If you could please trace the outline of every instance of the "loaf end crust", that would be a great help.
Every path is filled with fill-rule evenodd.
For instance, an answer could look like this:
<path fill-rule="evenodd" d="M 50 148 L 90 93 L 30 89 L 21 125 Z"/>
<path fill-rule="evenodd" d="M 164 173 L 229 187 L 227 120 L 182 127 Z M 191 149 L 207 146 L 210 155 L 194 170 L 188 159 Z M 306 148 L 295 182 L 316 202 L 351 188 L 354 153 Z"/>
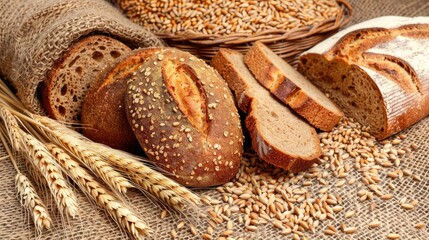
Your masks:
<path fill-rule="evenodd" d="M 127 82 L 131 76 L 145 60 L 146 61 L 154 52 L 161 50 L 157 48 L 147 48 L 145 49 L 137 49 L 120 58 L 111 66 L 105 69 L 94 81 L 91 85 L 89 90 L 83 102 L 82 111 L 83 134 L 90 139 L 96 142 L 102 143 L 111 147 L 134 153 L 141 153 L 142 151 L 138 141 L 135 136 L 128 122 L 125 111 L 124 97 L 127 87 Z"/>

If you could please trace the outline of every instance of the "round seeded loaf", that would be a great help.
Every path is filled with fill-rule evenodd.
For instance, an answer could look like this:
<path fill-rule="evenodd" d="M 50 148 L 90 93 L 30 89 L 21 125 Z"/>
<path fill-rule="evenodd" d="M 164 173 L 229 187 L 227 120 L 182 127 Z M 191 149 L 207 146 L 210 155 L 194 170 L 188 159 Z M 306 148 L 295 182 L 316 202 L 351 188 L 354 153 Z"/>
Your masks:
<path fill-rule="evenodd" d="M 101 73 L 93 82 L 83 102 L 82 109 L 82 114 L 83 134 L 90 139 L 96 142 L 102 143 L 111 147 L 134 153 L 142 152 L 140 146 L 131 128 L 128 123 L 124 108 L 124 94 L 126 93 L 127 81 L 143 62 L 147 60 L 153 53 L 160 49 L 154 48 L 147 48 L 135 50 L 124 56 Z"/>
<path fill-rule="evenodd" d="M 235 106 L 232 94 L 227 85 L 220 75 L 203 61 L 192 55 L 182 51 L 170 49 L 164 49 L 153 55 L 143 64 L 129 82 L 125 102 L 128 120 L 138 140 L 149 158 L 158 166 L 170 173 L 173 179 L 187 186 L 198 187 L 205 187 L 219 185 L 227 182 L 233 178 L 238 171 L 243 149 L 243 137 L 238 112 Z"/>

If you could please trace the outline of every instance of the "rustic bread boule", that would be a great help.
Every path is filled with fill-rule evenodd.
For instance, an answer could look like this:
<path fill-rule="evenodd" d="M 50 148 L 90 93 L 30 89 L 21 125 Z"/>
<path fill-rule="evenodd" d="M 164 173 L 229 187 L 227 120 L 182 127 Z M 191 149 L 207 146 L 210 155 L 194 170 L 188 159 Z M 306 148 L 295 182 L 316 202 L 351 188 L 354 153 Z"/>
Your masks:
<path fill-rule="evenodd" d="M 80 123 L 81 108 L 82 103 L 91 83 L 101 71 L 113 61 L 131 50 L 128 46 L 113 38 L 101 35 L 92 35 L 81 38 L 73 44 L 53 66 L 46 79 L 41 85 L 39 89 L 43 105 L 49 116 L 55 119 L 71 123 Z"/>
<path fill-rule="evenodd" d="M 124 101 L 124 96 L 126 92 L 127 82 L 132 75 L 139 67 L 146 60 L 155 52 L 160 49 L 155 48 L 148 48 L 144 49 L 137 49 L 125 55 L 119 59 L 98 76 L 91 85 L 89 90 L 83 102 L 82 111 L 83 134 L 90 139 L 96 142 L 102 143 L 113 148 L 119 149 L 130 152 L 137 153 L 141 148 L 128 122 L 125 111 Z"/>
<path fill-rule="evenodd" d="M 198 187 L 205 187 L 219 185 L 227 182 L 233 178 L 238 171 L 243 149 L 243 137 L 238 112 L 231 93 L 227 85 L 217 72 L 200 59 L 188 53 L 172 49 L 163 49 L 151 56 L 138 70 L 128 83 L 128 88 L 125 100 L 127 117 L 136 136 L 147 155 L 156 165 L 171 173 L 173 179 L 187 186 Z"/>

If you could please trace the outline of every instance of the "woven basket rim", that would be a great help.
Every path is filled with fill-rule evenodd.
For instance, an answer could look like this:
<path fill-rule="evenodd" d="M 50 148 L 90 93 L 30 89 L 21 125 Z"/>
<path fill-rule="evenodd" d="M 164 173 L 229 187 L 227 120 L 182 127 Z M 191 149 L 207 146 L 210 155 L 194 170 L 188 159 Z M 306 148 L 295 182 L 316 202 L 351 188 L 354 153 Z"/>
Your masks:
<path fill-rule="evenodd" d="M 250 34 L 246 33 L 234 33 L 226 35 L 194 33 L 186 32 L 178 33 L 156 32 L 154 33 L 162 39 L 172 41 L 179 41 L 177 42 L 187 41 L 194 44 L 203 45 L 217 45 L 221 44 L 228 45 L 236 45 L 259 41 L 268 41 L 270 42 L 286 40 L 294 40 L 316 34 L 328 32 L 337 29 L 346 24 L 351 20 L 352 14 L 352 7 L 348 0 L 336 0 L 336 1 L 340 8 L 340 10 L 337 16 L 325 20 L 315 25 L 296 27 L 298 28 L 287 30 L 277 29 L 273 29 Z"/>

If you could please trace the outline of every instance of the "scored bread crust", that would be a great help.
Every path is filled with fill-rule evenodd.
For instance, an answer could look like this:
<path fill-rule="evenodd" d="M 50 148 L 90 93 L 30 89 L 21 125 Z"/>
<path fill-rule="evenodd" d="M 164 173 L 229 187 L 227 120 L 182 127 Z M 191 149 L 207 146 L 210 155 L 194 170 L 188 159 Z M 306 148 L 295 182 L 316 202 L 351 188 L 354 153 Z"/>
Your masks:
<path fill-rule="evenodd" d="M 163 49 L 151 56 L 139 69 L 128 83 L 128 88 L 125 100 L 128 120 L 136 136 L 148 157 L 156 165 L 170 173 L 172 178 L 186 186 L 201 187 L 216 186 L 227 182 L 233 178 L 238 171 L 243 150 L 243 138 L 238 111 L 235 106 L 233 97 L 225 81 L 209 66 L 205 62 L 190 54 L 182 51 L 170 49 Z"/>
<path fill-rule="evenodd" d="M 290 107 L 296 112 L 304 118 L 311 124 L 317 128 L 324 131 L 330 131 L 340 121 L 343 116 L 342 111 L 316 88 L 312 89 L 315 91 L 319 91 L 318 96 L 324 98 L 325 102 L 330 102 L 331 106 L 327 106 L 321 102 L 315 99 L 315 97 L 308 92 L 306 92 L 295 82 L 299 81 L 306 80 L 300 76 L 301 80 L 295 79 L 299 73 L 290 66 L 286 71 L 292 71 L 286 76 L 280 68 L 273 62 L 277 61 L 281 61 L 288 65 L 286 62 L 279 57 L 277 59 L 273 59 L 264 52 L 267 51 L 272 51 L 260 42 L 256 42 L 248 51 L 244 57 L 244 61 L 257 80 L 275 96 Z"/>
<path fill-rule="evenodd" d="M 123 56 L 100 74 L 98 76 L 91 85 L 89 90 L 83 102 L 82 109 L 82 114 L 83 134 L 90 139 L 96 142 L 102 143 L 113 148 L 119 149 L 130 152 L 137 153 L 142 150 L 139 143 L 128 123 L 127 117 L 125 112 L 124 97 L 127 87 L 127 82 L 131 76 L 139 67 L 143 63 L 154 53 L 160 48 L 147 48 L 145 49 L 137 49 Z"/>
<path fill-rule="evenodd" d="M 264 130 L 267 126 L 261 119 L 260 114 L 266 114 L 261 111 L 266 111 L 277 112 L 280 116 L 280 112 L 288 117 L 277 122 L 280 124 L 288 124 L 288 118 L 298 119 L 286 106 L 280 103 L 269 94 L 268 90 L 264 89 L 253 77 L 244 64 L 242 54 L 236 51 L 229 49 L 220 49 L 216 55 L 211 59 L 211 64 L 227 82 L 234 94 L 239 108 L 246 113 L 246 126 L 250 134 L 252 142 L 252 147 L 261 159 L 277 167 L 294 172 L 298 172 L 309 168 L 317 159 L 321 154 L 320 141 L 314 128 L 306 123 L 301 121 L 302 129 L 294 129 L 296 133 L 308 137 L 308 144 L 312 149 L 305 154 L 297 155 L 285 146 L 280 146 L 273 144 L 271 137 L 264 134 Z M 235 56 L 242 59 L 240 59 L 242 67 L 240 69 L 239 62 L 234 61 L 230 56 Z M 252 87 L 250 81 L 255 81 Z M 245 77 L 245 71 L 249 72 Z M 280 110 L 276 109 L 280 106 Z"/>
<path fill-rule="evenodd" d="M 425 117 L 429 115 L 429 72 L 425 64 L 429 53 L 429 17 L 412 18 L 395 16 L 387 16 L 369 20 L 347 28 L 322 42 L 301 55 L 297 69 L 315 84 L 329 93 L 331 97 L 344 110 L 346 114 L 362 124 L 370 127 L 368 131 L 378 139 L 384 139 L 410 126 Z"/>
<path fill-rule="evenodd" d="M 113 61 L 131 50 L 128 46 L 113 38 L 101 35 L 90 35 L 84 37 L 73 43 L 60 59 L 56 61 L 54 65 L 49 72 L 45 81 L 41 83 L 39 90 L 44 109 L 50 117 L 62 121 L 73 123 L 80 123 L 81 106 L 91 83 L 101 71 Z"/>

